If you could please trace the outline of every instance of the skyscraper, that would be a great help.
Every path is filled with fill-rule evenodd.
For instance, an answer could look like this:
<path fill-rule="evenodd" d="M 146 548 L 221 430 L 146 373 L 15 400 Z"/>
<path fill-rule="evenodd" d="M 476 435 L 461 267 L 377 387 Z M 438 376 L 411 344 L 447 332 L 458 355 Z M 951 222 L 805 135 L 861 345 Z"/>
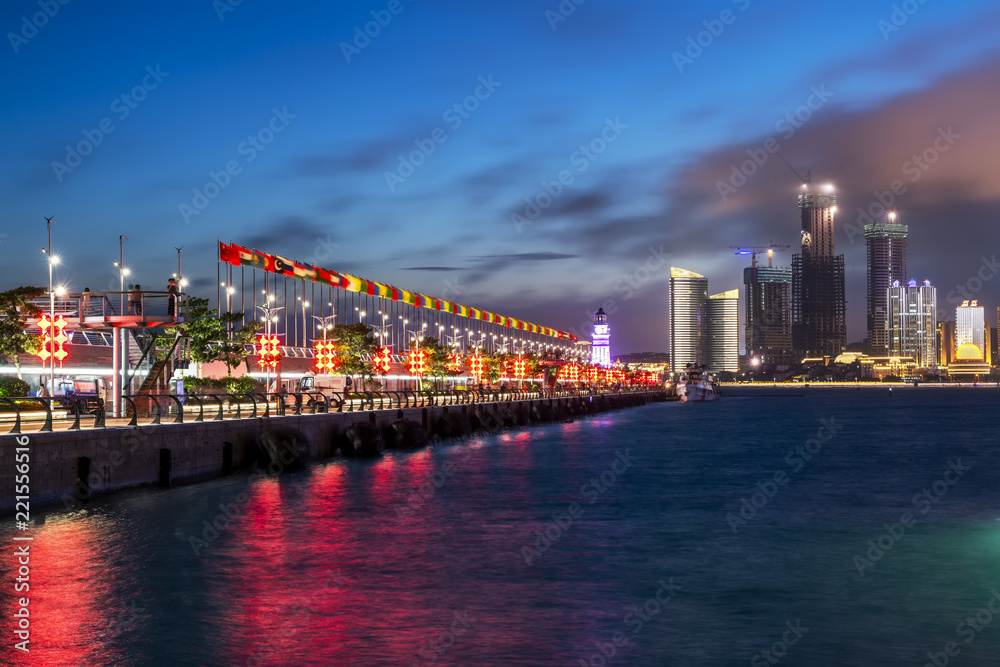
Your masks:
<path fill-rule="evenodd" d="M 801 217 L 801 253 L 793 256 L 792 271 L 792 346 L 799 359 L 806 357 L 837 356 L 846 347 L 846 311 L 843 255 L 834 255 L 834 218 L 837 201 L 831 185 L 824 186 L 821 193 L 809 184 L 804 184 L 798 198 Z"/>
<path fill-rule="evenodd" d="M 791 292 L 792 270 L 788 268 L 754 266 L 744 269 L 745 300 L 746 304 L 745 345 L 748 357 L 761 359 L 764 363 L 787 364 L 792 361 L 791 312 Z"/>
<path fill-rule="evenodd" d="M 865 225 L 865 234 L 867 253 L 867 325 L 869 353 L 875 356 L 884 356 L 888 353 L 889 345 L 887 326 L 887 307 L 886 296 L 894 281 L 901 281 L 905 279 L 906 271 L 907 226 L 895 222 L 896 213 L 890 211 L 887 222 L 876 222 Z"/>
<path fill-rule="evenodd" d="M 704 336 L 707 346 L 707 360 L 708 370 L 715 373 L 726 371 L 739 372 L 739 289 L 734 289 L 708 297 L 706 305 L 706 324 Z"/>
<path fill-rule="evenodd" d="M 704 276 L 678 267 L 671 267 L 669 293 L 670 361 L 672 370 L 681 371 L 688 365 L 700 365 L 706 362 L 703 340 L 703 321 L 708 292 L 708 281 Z"/>
<path fill-rule="evenodd" d="M 591 363 L 601 366 L 608 367 L 611 365 L 610 354 L 610 328 L 607 322 L 607 316 L 602 307 L 595 314 L 592 338 Z"/>
<path fill-rule="evenodd" d="M 937 341 L 936 300 L 936 290 L 927 280 L 919 287 L 914 279 L 904 285 L 897 280 L 886 290 L 888 355 L 913 358 L 918 368 L 929 368 L 937 365 L 936 345 Z"/>
<path fill-rule="evenodd" d="M 960 348 L 964 345 L 971 344 L 977 347 L 980 353 L 984 352 L 986 340 L 985 329 L 985 310 L 983 306 L 979 306 L 976 300 L 964 301 L 956 309 L 956 348 Z"/>

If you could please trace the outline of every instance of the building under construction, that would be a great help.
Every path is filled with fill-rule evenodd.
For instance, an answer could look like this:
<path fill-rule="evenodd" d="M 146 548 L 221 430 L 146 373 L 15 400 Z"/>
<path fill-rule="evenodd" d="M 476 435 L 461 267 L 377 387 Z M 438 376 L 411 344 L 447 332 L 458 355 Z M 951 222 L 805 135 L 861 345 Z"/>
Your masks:
<path fill-rule="evenodd" d="M 792 268 L 792 345 L 798 362 L 801 358 L 836 357 L 846 348 L 846 312 L 844 255 L 834 255 L 834 219 L 837 201 L 831 185 L 823 186 L 822 193 L 806 182 L 798 198 L 801 217 L 801 253 L 793 255 Z"/>
<path fill-rule="evenodd" d="M 784 365 L 792 362 L 791 297 L 792 269 L 782 267 L 761 267 L 753 266 L 744 269 L 744 281 L 746 296 L 745 340 L 747 357 L 762 363 Z"/>

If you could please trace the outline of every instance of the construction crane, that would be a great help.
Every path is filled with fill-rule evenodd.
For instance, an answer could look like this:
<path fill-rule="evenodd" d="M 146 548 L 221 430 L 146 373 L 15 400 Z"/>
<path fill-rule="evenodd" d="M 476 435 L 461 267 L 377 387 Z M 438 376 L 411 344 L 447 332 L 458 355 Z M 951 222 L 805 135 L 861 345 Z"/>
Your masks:
<path fill-rule="evenodd" d="M 768 246 L 729 246 L 735 250 L 734 255 L 750 255 L 752 258 L 752 268 L 757 268 L 757 255 L 766 252 L 768 255 L 768 267 L 773 266 L 773 253 L 776 251 L 783 251 L 789 249 L 790 245 L 776 245 L 772 243 Z"/>

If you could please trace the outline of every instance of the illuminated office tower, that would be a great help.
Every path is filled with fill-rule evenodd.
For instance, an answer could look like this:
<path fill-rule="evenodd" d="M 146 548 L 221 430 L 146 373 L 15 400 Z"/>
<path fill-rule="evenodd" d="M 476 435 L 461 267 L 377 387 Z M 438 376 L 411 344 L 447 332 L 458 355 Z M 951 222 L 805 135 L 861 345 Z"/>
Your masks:
<path fill-rule="evenodd" d="M 708 370 L 715 373 L 726 371 L 739 372 L 739 289 L 735 289 L 707 297 L 704 338 L 706 345 Z"/>
<path fill-rule="evenodd" d="M 941 366 L 948 366 L 954 359 L 955 352 L 957 348 L 956 341 L 955 321 L 938 322 L 938 364 Z"/>
<path fill-rule="evenodd" d="M 786 364 L 792 362 L 791 317 L 791 292 L 792 272 L 790 268 L 754 266 L 744 269 L 744 278 L 746 309 L 745 344 L 748 357 L 758 359 L 765 363 Z"/>
<path fill-rule="evenodd" d="M 840 355 L 846 345 L 846 316 L 844 255 L 834 255 L 834 220 L 837 199 L 830 184 L 819 190 L 806 182 L 798 197 L 801 219 L 801 253 L 793 255 L 792 268 L 792 345 L 798 359 Z"/>
<path fill-rule="evenodd" d="M 699 365 L 707 363 L 703 335 L 703 321 L 708 293 L 708 281 L 704 276 L 678 267 L 671 267 L 669 291 L 670 364 L 673 371 L 682 371 L 688 365 Z"/>
<path fill-rule="evenodd" d="M 979 306 L 977 300 L 964 302 L 956 308 L 956 349 L 968 344 L 975 345 L 982 354 L 985 347 L 985 310 L 983 306 Z"/>
<path fill-rule="evenodd" d="M 610 328 L 607 322 L 607 316 L 602 307 L 595 314 L 592 338 L 591 363 L 597 365 L 608 368 L 611 364 L 610 355 Z"/>
<path fill-rule="evenodd" d="M 936 298 L 936 289 L 927 281 L 918 286 L 914 279 L 904 285 L 897 280 L 886 291 L 888 355 L 913 358 L 918 368 L 929 368 L 937 365 L 936 347 L 937 343 Z"/>
<path fill-rule="evenodd" d="M 887 222 L 876 222 L 865 225 L 865 234 L 867 254 L 867 326 L 869 353 L 874 356 L 884 356 L 889 353 L 887 293 L 895 281 L 903 281 L 906 275 L 906 256 L 908 229 L 906 225 L 896 223 L 896 212 L 889 211 Z"/>

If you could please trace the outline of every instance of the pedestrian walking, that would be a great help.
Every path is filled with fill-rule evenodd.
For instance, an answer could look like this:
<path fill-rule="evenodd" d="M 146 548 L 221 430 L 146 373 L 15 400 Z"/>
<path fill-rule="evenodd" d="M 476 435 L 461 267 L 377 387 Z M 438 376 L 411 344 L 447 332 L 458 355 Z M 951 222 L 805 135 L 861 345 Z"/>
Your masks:
<path fill-rule="evenodd" d="M 179 294 L 179 289 L 175 278 L 172 277 L 168 279 L 168 285 L 167 289 L 168 295 L 168 315 L 171 317 L 176 317 L 177 313 L 176 309 L 177 303 L 177 297 Z"/>
<path fill-rule="evenodd" d="M 91 294 L 89 287 L 85 287 L 81 295 L 80 302 L 79 316 L 81 321 L 87 316 L 90 306 Z"/>
<path fill-rule="evenodd" d="M 130 291 L 128 296 L 129 304 L 129 314 L 134 315 L 142 315 L 142 301 L 141 286 L 137 283 Z"/>

